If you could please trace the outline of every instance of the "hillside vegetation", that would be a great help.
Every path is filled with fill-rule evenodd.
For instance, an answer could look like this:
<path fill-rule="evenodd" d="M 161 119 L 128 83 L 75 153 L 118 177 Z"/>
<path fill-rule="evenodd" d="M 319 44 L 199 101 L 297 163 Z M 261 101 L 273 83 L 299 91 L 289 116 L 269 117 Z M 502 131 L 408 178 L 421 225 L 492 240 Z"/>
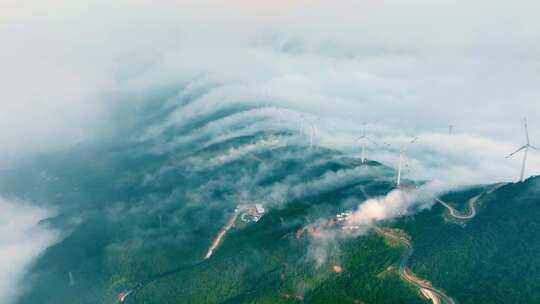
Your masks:
<path fill-rule="evenodd" d="M 411 235 L 415 248 L 415 253 L 411 260 L 411 267 L 419 276 L 430 279 L 435 285 L 443 288 L 460 303 L 540 303 L 540 221 L 540 177 L 529 179 L 523 183 L 509 184 L 488 195 L 482 197 L 479 203 L 479 212 L 473 219 L 460 221 L 451 220 L 446 209 L 440 205 L 436 205 L 433 209 L 402 220 L 397 225 Z M 481 192 L 479 188 L 451 194 L 446 199 L 462 209 L 466 209 L 466 202 L 473 196 Z"/>

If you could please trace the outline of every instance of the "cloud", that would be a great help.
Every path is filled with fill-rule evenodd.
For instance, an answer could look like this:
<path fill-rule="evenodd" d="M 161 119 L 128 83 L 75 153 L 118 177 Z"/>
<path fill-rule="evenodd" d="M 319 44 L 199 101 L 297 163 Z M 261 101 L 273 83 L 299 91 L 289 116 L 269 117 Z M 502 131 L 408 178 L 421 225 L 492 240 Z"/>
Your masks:
<path fill-rule="evenodd" d="M 434 147 L 421 147 L 440 154 L 420 157 L 418 163 L 432 162 L 433 158 L 457 160 L 459 165 L 448 162 L 446 168 L 471 177 L 465 180 L 479 182 L 484 176 L 473 177 L 475 172 L 484 172 L 495 179 L 509 179 L 510 171 L 497 169 L 501 161 L 495 154 L 522 143 L 521 116 L 530 115 L 532 139 L 540 138 L 540 128 L 532 118 L 540 116 L 540 89 L 537 85 L 540 60 L 540 23 L 534 14 L 539 9 L 537 1 L 522 1 L 518 8 L 503 1 L 479 1 L 472 4 L 461 0 L 447 0 L 434 3 L 422 0 L 376 2 L 278 1 L 265 4 L 243 1 L 224 3 L 212 0 L 196 1 L 166 1 L 156 5 L 148 1 L 98 1 L 88 4 L 58 1 L 53 5 L 12 0 L 1 4 L 6 16 L 2 21 L 2 34 L 8 47 L 2 48 L 0 80 L 6 84 L 1 96 L 3 109 L 0 113 L 1 158 L 9 159 L 66 146 L 109 132 L 107 125 L 120 99 L 129 107 L 149 92 L 167 85 L 177 86 L 179 94 L 169 102 L 182 104 L 182 89 L 203 89 L 202 95 L 169 116 L 162 124 L 168 126 L 232 105 L 271 105 L 308 113 L 320 118 L 318 139 L 322 145 L 348 141 L 360 132 L 362 122 L 366 121 L 377 127 L 383 137 L 397 137 L 401 134 L 445 133 L 447 124 L 456 124 L 456 132 L 477 142 L 457 159 L 462 141 L 443 152 L 439 149 L 443 144 L 432 141 Z M 531 155 L 531 172 L 540 172 L 539 158 Z M 467 155 L 481 156 L 485 150 L 488 157 L 482 157 L 481 167 Z M 148 128 L 160 131 L 159 124 Z M 349 144 L 332 148 L 350 148 Z M 439 140 L 456 141 L 440 136 Z"/>
<path fill-rule="evenodd" d="M 34 260 L 48 247 L 58 240 L 59 234 L 39 222 L 51 216 L 51 212 L 47 210 L 32 206 L 20 201 L 9 201 L 1 197 L 0 198 L 0 302 L 6 304 L 15 303 L 18 295 L 25 289 L 29 288 L 30 281 L 22 281 L 23 276 Z"/>
<path fill-rule="evenodd" d="M 269 2 L 198 0 L 162 1 L 93 1 L 89 3 L 62 0 L 53 2 L 9 0 L 0 2 L 0 34 L 3 46 L 0 50 L 0 101 L 0 167 L 12 165 L 16 159 L 72 146 L 83 141 L 114 136 L 115 127 L 129 121 L 129 113 L 141 105 L 161 102 L 170 113 L 141 129 L 130 129 L 132 141 L 157 140 L 169 131 L 172 139 L 149 148 L 149 153 L 170 153 L 180 148 L 206 147 L 238 137 L 274 130 L 289 130 L 295 135 L 280 141 L 293 145 L 306 145 L 306 138 L 297 138 L 301 117 L 316 124 L 315 145 L 359 155 L 356 139 L 362 132 L 363 122 L 367 122 L 368 133 L 376 142 L 393 144 L 393 150 L 369 144 L 367 157 L 396 168 L 398 150 L 410 136 L 418 135 L 421 139 L 408 149 L 404 178 L 432 181 L 414 192 L 395 191 L 359 204 L 354 220 L 363 223 L 394 218 L 430 204 L 426 198 L 439 191 L 429 187 L 451 188 L 458 185 L 513 180 L 519 176 L 520 159 L 507 160 L 503 157 L 523 144 L 522 116 L 529 116 L 532 143 L 540 146 L 540 85 L 540 40 L 539 1 L 525 0 L 516 5 L 507 1 L 421 0 L 391 1 L 273 1 Z M 212 201 L 211 190 L 229 188 L 237 190 L 230 202 L 248 194 L 264 202 L 276 204 L 339 188 L 376 173 L 390 179 L 387 172 L 358 168 L 327 173 L 308 181 L 299 171 L 275 183 L 252 192 L 253 184 L 271 175 L 277 163 L 261 164 L 254 177 L 239 169 L 236 179 L 222 176 L 199 187 L 186 201 L 193 205 Z M 0 199 L 1 222 L 0 272 L 19 279 L 37 255 L 56 240 L 56 234 L 37 223 L 50 215 L 46 210 Z M 225 163 L 272 148 L 264 141 L 236 146 L 216 156 L 205 165 Z M 291 151 L 278 160 L 304 159 L 307 168 L 320 164 L 316 153 Z M 15 297 L 13 279 L 0 278 L 0 301 L 10 301 Z M 145 180 L 149 185 L 161 175 L 176 169 L 180 160 L 173 160 L 157 172 L 145 172 Z M 177 130 L 227 109 L 234 113 L 197 125 L 196 130 Z M 540 172 L 540 155 L 531 150 L 527 175 Z M 119 204 L 112 218 L 130 207 Z M 452 135 L 447 134 L 448 124 L 456 125 Z M 134 212 L 147 209 L 142 202 Z M 200 158 L 189 158 L 198 165 Z M 172 91 L 164 98 L 163 90 Z"/>
<path fill-rule="evenodd" d="M 348 225 L 359 226 L 364 228 L 369 227 L 381 221 L 390 220 L 407 215 L 418 210 L 431 207 L 434 203 L 434 198 L 449 189 L 444 184 L 436 182 L 432 182 L 417 188 L 404 190 L 400 189 L 395 189 L 384 196 L 371 198 L 359 204 L 357 210 L 346 218 Z"/>
<path fill-rule="evenodd" d="M 439 181 L 447 186 L 515 179 L 519 172 L 519 159 L 507 161 L 503 157 L 523 143 L 521 116 L 529 116 L 533 143 L 540 140 L 540 126 L 534 119 L 540 116 L 540 68 L 540 23 L 536 15 L 540 4 L 531 0 L 522 1 L 519 6 L 505 1 L 481 1 L 446 0 L 435 3 L 423 0 L 391 1 L 274 1 L 267 3 L 248 1 L 223 2 L 212 0 L 161 1 L 158 5 L 150 1 L 94 1 L 90 3 L 59 1 L 45 4 L 39 1 L 8 0 L 1 3 L 0 34 L 4 47 L 0 49 L 0 79 L 2 83 L 0 121 L 0 162 L 4 167 L 17 158 L 71 146 L 78 142 L 110 135 L 115 124 L 123 124 L 124 112 L 145 102 L 151 104 L 162 88 L 174 88 L 164 104 L 172 113 L 130 134 L 137 140 L 155 139 L 174 128 L 188 126 L 195 120 L 235 107 L 241 110 L 197 127 L 196 132 L 172 132 L 172 140 L 153 148 L 153 153 L 168 153 L 198 141 L 203 147 L 233 138 L 270 130 L 299 130 L 300 112 L 317 126 L 315 144 L 355 155 L 360 150 L 354 139 L 361 135 L 363 122 L 368 122 L 368 134 L 378 142 L 390 142 L 397 150 L 409 136 L 420 135 L 420 140 L 408 150 L 408 168 L 404 173 L 406 178 Z M 360 169 L 327 174 L 319 180 L 301 181 L 291 178 L 261 191 L 260 196 L 274 202 L 280 202 L 322 189 L 331 189 L 362 176 Z M 370 145 L 367 156 L 395 168 L 397 161 L 397 152 Z M 214 159 L 219 163 L 235 159 L 253 151 L 265 151 L 256 144 L 247 144 L 230 150 Z M 540 155 L 531 152 L 528 173 L 540 172 Z M 271 165 L 261 166 L 258 179 L 272 172 Z M 253 182 L 247 177 L 236 181 L 238 189 Z M 449 123 L 456 125 L 453 136 L 446 134 Z M 293 145 L 307 141 L 292 139 Z M 308 153 L 294 157 L 313 157 Z"/>
<path fill-rule="evenodd" d="M 366 234 L 369 231 L 376 225 L 402 217 L 432 207 L 435 202 L 435 197 L 451 189 L 447 184 L 435 181 L 423 185 L 415 188 L 399 189 L 395 189 L 382 196 L 374 197 L 358 202 L 356 210 L 351 210 L 349 215 L 345 217 L 343 224 L 335 227 L 334 221 L 320 219 L 311 225 L 317 229 L 316 237 L 309 238 L 309 245 L 307 255 L 307 259 L 313 261 L 317 267 L 321 266 L 327 261 L 329 256 L 335 254 L 339 251 L 339 240 Z M 348 201 L 354 201 L 356 198 L 350 197 Z"/>

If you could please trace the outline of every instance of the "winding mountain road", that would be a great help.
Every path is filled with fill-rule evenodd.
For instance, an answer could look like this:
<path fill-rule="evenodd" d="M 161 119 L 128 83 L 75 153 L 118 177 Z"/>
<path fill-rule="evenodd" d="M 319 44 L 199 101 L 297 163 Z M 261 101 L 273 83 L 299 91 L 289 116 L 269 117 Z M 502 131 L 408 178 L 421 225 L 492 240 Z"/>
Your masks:
<path fill-rule="evenodd" d="M 400 277 L 419 288 L 422 293 L 431 300 L 433 304 L 455 304 L 456 302 L 449 296 L 445 294 L 445 292 L 432 286 L 428 281 L 420 279 L 407 267 L 408 260 L 413 253 L 413 249 L 412 245 L 406 245 L 406 251 L 402 257 L 400 264 L 399 271 Z"/>
<path fill-rule="evenodd" d="M 411 240 L 406 237 L 406 236 L 393 234 L 390 230 L 386 230 L 378 227 L 374 227 L 376 232 L 385 237 L 395 240 L 404 246 L 406 250 L 400 261 L 399 268 L 399 274 L 401 278 L 414 285 L 418 288 L 426 298 L 430 299 L 433 304 L 456 304 L 455 300 L 445 294 L 445 292 L 432 286 L 429 281 L 420 279 L 407 267 L 407 264 L 414 251 Z M 450 216 L 461 220 L 474 218 L 477 214 L 477 203 L 479 202 L 480 198 L 495 191 L 508 183 L 500 183 L 493 186 L 468 200 L 468 211 L 464 214 L 458 211 L 450 205 L 439 198 L 435 198 L 436 201 L 448 209 Z"/>
<path fill-rule="evenodd" d="M 417 287 L 422 293 L 426 297 L 431 300 L 433 304 L 455 304 L 456 302 L 443 291 L 432 286 L 430 282 L 425 280 L 419 279 L 407 266 L 407 264 L 414 251 L 411 241 L 405 237 L 396 235 L 389 231 L 375 226 L 374 228 L 376 232 L 383 236 L 398 242 L 406 248 L 406 250 L 402 256 L 399 265 L 399 274 L 401 278 Z"/>
<path fill-rule="evenodd" d="M 468 202 L 468 214 L 459 214 L 459 212 L 447 203 L 436 197 L 436 201 L 442 205 L 449 210 L 451 216 L 458 219 L 470 219 L 476 216 L 476 203 L 481 196 L 483 194 L 481 194 L 471 198 Z"/>
<path fill-rule="evenodd" d="M 435 200 L 446 208 L 447 208 L 451 216 L 457 219 L 470 219 L 475 217 L 477 213 L 476 205 L 479 200 L 483 195 L 491 193 L 495 191 L 507 183 L 500 183 L 495 185 L 489 189 L 475 196 L 468 201 L 468 214 L 462 214 L 454 208 L 447 203 L 443 201 L 439 198 L 435 198 Z"/>

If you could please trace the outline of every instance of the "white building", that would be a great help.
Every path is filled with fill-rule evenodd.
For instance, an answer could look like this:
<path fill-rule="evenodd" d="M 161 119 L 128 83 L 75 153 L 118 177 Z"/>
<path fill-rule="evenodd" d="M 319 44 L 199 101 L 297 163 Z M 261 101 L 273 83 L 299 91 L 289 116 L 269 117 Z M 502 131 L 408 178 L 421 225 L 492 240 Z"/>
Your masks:
<path fill-rule="evenodd" d="M 255 207 L 258 213 L 260 214 L 264 214 L 265 212 L 265 210 L 263 206 L 261 205 L 263 204 L 255 204 Z"/>

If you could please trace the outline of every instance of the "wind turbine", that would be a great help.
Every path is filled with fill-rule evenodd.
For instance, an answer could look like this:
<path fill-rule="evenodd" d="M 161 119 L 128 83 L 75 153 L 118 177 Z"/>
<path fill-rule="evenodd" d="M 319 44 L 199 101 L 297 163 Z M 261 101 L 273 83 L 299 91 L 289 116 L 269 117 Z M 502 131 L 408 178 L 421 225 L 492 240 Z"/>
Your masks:
<path fill-rule="evenodd" d="M 309 146 L 311 149 L 314 145 L 314 142 L 316 133 L 316 129 L 314 120 L 316 120 L 316 118 L 314 119 L 310 119 L 306 118 L 303 114 L 299 114 L 299 132 L 300 136 L 304 136 L 305 135 L 304 130 L 304 124 L 306 124 L 309 132 L 308 137 L 309 135 Z"/>
<path fill-rule="evenodd" d="M 447 132 L 451 135 L 455 126 L 455 125 L 450 124 L 448 127 L 449 129 L 448 128 L 449 132 Z"/>
<path fill-rule="evenodd" d="M 525 118 L 524 120 L 524 127 L 526 139 L 526 144 L 514 152 L 505 157 L 508 158 L 506 159 L 510 158 L 517 153 L 523 150 L 524 152 L 523 160 L 521 169 L 520 182 L 524 182 L 524 176 L 527 159 L 528 153 L 529 148 L 540 151 L 540 149 L 531 145 L 530 146 L 530 141 L 527 124 L 527 120 Z"/>
<path fill-rule="evenodd" d="M 70 270 L 69 273 L 69 285 L 72 286 L 75 284 L 75 283 L 72 272 Z"/>
<path fill-rule="evenodd" d="M 309 122 L 310 126 L 310 135 L 309 133 L 310 137 L 309 136 L 310 140 L 310 148 L 312 148 L 314 143 L 315 131 L 316 131 L 315 126 L 313 122 Z"/>
<path fill-rule="evenodd" d="M 366 124 L 364 123 L 363 127 L 363 131 L 362 136 L 361 136 L 355 140 L 361 142 L 361 163 L 364 164 L 365 162 L 365 153 L 366 141 L 369 141 L 369 139 L 366 134 Z"/>
<path fill-rule="evenodd" d="M 299 124 L 298 131 L 300 136 L 303 137 L 304 133 L 304 118 L 302 114 L 299 114 Z"/>
<path fill-rule="evenodd" d="M 398 170 L 397 174 L 396 183 L 397 187 L 399 187 L 401 183 L 401 178 L 402 166 L 406 156 L 405 152 L 407 151 L 407 146 L 406 148 L 405 146 L 400 149 L 399 158 Z M 409 144 L 412 144 L 418 140 L 418 137 L 413 137 L 409 142 Z"/>

